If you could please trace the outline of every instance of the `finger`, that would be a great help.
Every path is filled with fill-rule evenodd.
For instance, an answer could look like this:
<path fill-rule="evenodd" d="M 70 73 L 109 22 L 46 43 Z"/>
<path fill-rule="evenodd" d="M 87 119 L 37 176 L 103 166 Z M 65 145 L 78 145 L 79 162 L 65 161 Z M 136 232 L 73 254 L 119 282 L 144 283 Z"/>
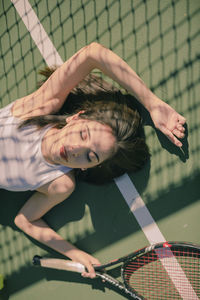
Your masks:
<path fill-rule="evenodd" d="M 164 127 L 162 127 L 161 130 L 168 138 L 170 141 L 178 147 L 182 147 L 182 143 L 175 137 L 171 131 Z"/>
<path fill-rule="evenodd" d="M 83 272 L 81 275 L 83 276 L 81 277 L 88 278 L 90 277 L 90 274 L 86 272 Z"/>
<path fill-rule="evenodd" d="M 94 268 L 91 264 L 87 264 L 86 267 L 88 272 L 83 272 L 82 275 L 84 277 L 95 278 L 96 276 Z"/>
<path fill-rule="evenodd" d="M 178 124 L 177 127 L 178 130 L 182 132 L 185 132 L 185 127 L 184 127 L 180 124 Z"/>
<path fill-rule="evenodd" d="M 175 129 L 172 131 L 174 135 L 175 135 L 179 138 L 183 138 L 185 136 L 184 133 L 177 129 Z"/>
<path fill-rule="evenodd" d="M 101 265 L 101 263 L 98 259 L 94 258 L 92 258 L 91 262 L 93 266 L 97 266 Z"/>
<path fill-rule="evenodd" d="M 96 274 L 92 274 L 85 272 L 84 271 L 81 275 L 83 276 L 81 277 L 87 278 L 91 278 L 92 279 L 96 277 Z"/>
<path fill-rule="evenodd" d="M 179 124 L 185 125 L 184 124 L 186 123 L 186 119 L 182 116 L 180 114 L 178 120 Z"/>

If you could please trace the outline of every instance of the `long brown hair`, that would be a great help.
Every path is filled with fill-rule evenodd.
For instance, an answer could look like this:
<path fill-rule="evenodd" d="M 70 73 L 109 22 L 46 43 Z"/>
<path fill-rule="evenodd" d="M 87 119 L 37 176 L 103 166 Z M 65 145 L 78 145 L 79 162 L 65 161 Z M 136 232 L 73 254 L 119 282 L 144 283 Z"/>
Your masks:
<path fill-rule="evenodd" d="M 28 119 L 22 122 L 19 127 L 23 127 L 29 125 L 35 125 L 39 128 L 43 127 L 49 124 L 53 125 L 57 128 L 61 128 L 66 125 L 66 114 L 73 114 L 81 110 L 85 111 L 79 117 L 83 119 L 94 120 L 111 127 L 114 137 L 116 138 L 117 150 L 115 154 L 107 160 L 95 167 L 89 168 L 85 171 L 76 168 L 75 172 L 76 176 L 81 179 L 87 181 L 97 184 L 100 184 L 111 181 L 115 177 L 119 176 L 126 172 L 136 171 L 142 168 L 150 156 L 149 149 L 145 142 L 142 132 L 142 121 L 140 116 L 133 104 L 135 101 L 134 97 L 123 93 L 101 78 L 93 74 L 89 74 L 78 86 L 72 90 L 60 111 L 54 115 L 39 116 Z M 46 68 L 40 72 L 45 78 L 40 84 L 40 85 L 54 72 L 56 68 Z"/>

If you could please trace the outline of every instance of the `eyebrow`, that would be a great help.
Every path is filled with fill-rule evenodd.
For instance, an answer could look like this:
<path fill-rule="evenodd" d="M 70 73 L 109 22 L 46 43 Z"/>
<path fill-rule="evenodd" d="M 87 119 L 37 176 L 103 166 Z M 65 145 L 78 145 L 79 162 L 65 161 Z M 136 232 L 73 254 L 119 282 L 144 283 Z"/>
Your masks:
<path fill-rule="evenodd" d="M 90 140 L 91 136 L 90 131 L 88 126 L 87 125 L 86 123 L 87 132 Z M 99 162 L 100 160 L 98 154 L 96 152 L 92 151 L 96 157 L 97 161 Z"/>

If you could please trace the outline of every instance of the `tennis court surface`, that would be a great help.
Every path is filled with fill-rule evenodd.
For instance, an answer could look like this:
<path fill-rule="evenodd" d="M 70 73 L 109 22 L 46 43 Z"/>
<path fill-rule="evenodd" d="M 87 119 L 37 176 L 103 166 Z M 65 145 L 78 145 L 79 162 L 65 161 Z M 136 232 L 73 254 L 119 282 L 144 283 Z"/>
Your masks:
<path fill-rule="evenodd" d="M 140 0 L 60 0 L 52 1 L 30 0 L 2 0 L 0 4 L 0 39 L 1 43 L 0 78 L 0 108 L 17 99 L 34 91 L 39 80 L 38 70 L 48 65 L 59 64 L 66 60 L 82 47 L 94 41 L 98 42 L 111 49 L 126 61 L 141 77 L 152 91 L 172 106 L 187 119 L 186 136 L 181 150 L 172 145 L 162 134 L 154 129 L 149 122 L 145 127 L 146 140 L 151 150 L 151 160 L 142 171 L 135 174 L 129 174 L 110 184 L 101 187 L 79 182 L 76 190 L 70 198 L 50 211 L 45 217 L 48 223 L 65 238 L 96 257 L 103 263 L 153 243 L 165 240 L 190 242 L 200 244 L 199 220 L 200 206 L 200 123 L 199 36 L 200 2 L 196 0 L 171 0 L 167 1 L 155 0 L 144 1 Z M 18 211 L 31 194 L 23 192 L 10 192 L 0 189 L 0 273 L 6 277 L 5 287 L 0 293 L 0 300 L 77 299 L 109 300 L 125 299 L 122 295 L 109 288 L 97 280 L 84 279 L 80 275 L 57 270 L 36 268 L 32 264 L 32 257 L 36 254 L 47 257 L 62 257 L 26 236 L 15 227 L 13 220 Z"/>

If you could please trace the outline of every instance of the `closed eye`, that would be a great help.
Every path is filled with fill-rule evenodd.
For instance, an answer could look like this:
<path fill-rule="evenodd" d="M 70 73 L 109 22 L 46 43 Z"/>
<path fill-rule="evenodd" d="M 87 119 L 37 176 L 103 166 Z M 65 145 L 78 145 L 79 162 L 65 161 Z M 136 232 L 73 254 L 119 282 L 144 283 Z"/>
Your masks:
<path fill-rule="evenodd" d="M 92 162 L 91 157 L 90 159 L 90 154 L 91 153 L 87 152 L 87 158 L 88 162 Z"/>
<path fill-rule="evenodd" d="M 97 153 L 92 151 L 88 151 L 87 154 L 87 158 L 88 162 L 98 162 L 100 161 L 99 157 Z M 80 131 L 80 135 L 82 140 L 86 140 L 91 138 L 90 133 L 89 127 L 86 125 L 85 124 L 85 128 Z"/>
<path fill-rule="evenodd" d="M 86 140 L 88 136 L 86 129 L 84 129 L 80 131 L 80 135 L 82 140 Z"/>
<path fill-rule="evenodd" d="M 92 151 L 89 151 L 87 154 L 87 158 L 88 162 L 100 163 L 99 162 L 100 160 L 98 154 Z"/>

